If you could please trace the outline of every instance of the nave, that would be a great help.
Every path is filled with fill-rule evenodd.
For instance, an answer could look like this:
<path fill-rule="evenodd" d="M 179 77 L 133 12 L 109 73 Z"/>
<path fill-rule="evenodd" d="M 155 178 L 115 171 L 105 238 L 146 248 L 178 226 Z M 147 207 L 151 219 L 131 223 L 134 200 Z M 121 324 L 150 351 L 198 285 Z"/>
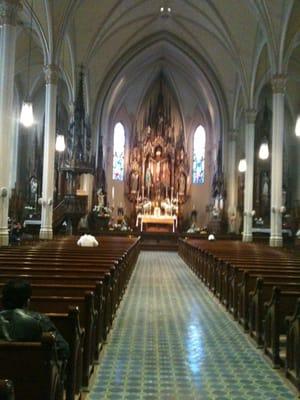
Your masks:
<path fill-rule="evenodd" d="M 296 394 L 286 381 L 269 364 L 232 319 L 216 301 L 211 294 L 186 266 L 177 253 L 157 252 L 141 252 L 129 285 L 120 307 L 111 333 L 103 350 L 97 375 L 88 400 L 138 399 L 173 400 L 178 399 L 235 400 L 261 399 L 265 400 L 296 399 Z"/>

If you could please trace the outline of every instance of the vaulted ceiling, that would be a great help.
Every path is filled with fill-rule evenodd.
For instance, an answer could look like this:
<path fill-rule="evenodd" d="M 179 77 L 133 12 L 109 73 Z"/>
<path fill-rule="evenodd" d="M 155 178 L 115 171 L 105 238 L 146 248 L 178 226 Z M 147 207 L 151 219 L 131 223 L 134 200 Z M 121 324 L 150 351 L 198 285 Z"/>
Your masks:
<path fill-rule="evenodd" d="M 99 0 L 22 0 L 22 7 L 20 11 L 16 63 L 16 80 L 21 99 L 25 95 L 27 83 L 29 38 L 32 25 L 33 37 L 30 76 L 31 93 L 37 93 L 44 86 L 43 69 L 44 64 L 58 64 L 61 70 L 61 79 L 65 84 L 65 101 L 70 104 L 74 101 L 78 65 L 84 64 L 87 78 L 86 87 L 87 107 L 94 126 L 98 124 L 104 113 L 111 114 L 129 98 L 132 105 L 130 112 L 134 112 L 158 71 L 163 69 L 173 84 L 187 116 L 191 117 L 195 103 L 198 111 L 214 126 L 221 118 L 226 129 L 236 128 L 243 110 L 256 107 L 260 92 L 264 85 L 274 75 L 288 73 L 287 96 L 292 116 L 300 112 L 300 0 Z"/>

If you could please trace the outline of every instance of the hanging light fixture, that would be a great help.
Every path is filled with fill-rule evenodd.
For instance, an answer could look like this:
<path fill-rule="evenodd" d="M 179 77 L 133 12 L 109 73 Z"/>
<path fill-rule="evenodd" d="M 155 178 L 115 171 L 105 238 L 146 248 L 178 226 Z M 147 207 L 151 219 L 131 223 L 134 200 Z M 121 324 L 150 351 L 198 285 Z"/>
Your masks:
<path fill-rule="evenodd" d="M 27 75 L 27 101 L 23 101 L 21 110 L 20 119 L 20 123 L 27 128 L 32 126 L 34 122 L 33 112 L 33 108 L 32 103 L 29 99 L 30 77 L 30 64 L 31 58 L 32 36 L 32 29 L 33 9 L 33 1 L 31 2 L 30 11 L 30 28 L 29 47 L 28 54 Z"/>
<path fill-rule="evenodd" d="M 27 128 L 32 126 L 34 122 L 33 114 L 33 110 L 32 103 L 30 102 L 23 102 L 20 116 L 20 122 L 21 122 L 23 126 Z"/>
<path fill-rule="evenodd" d="M 259 151 L 259 158 L 262 160 L 264 160 L 268 159 L 269 155 L 269 149 L 268 142 L 266 137 L 265 136 L 260 146 Z"/>
<path fill-rule="evenodd" d="M 269 118 L 269 112 L 267 104 L 267 100 L 266 99 L 265 103 L 263 115 L 262 127 L 263 133 L 263 138 L 259 149 L 259 153 L 258 155 L 260 160 L 265 160 L 269 158 L 269 146 L 268 142 Z"/>
<path fill-rule="evenodd" d="M 246 159 L 244 158 L 242 159 L 240 159 L 238 166 L 238 171 L 244 173 L 246 171 L 247 167 Z"/>
<path fill-rule="evenodd" d="M 66 146 L 65 145 L 65 140 L 64 135 L 60 134 L 58 134 L 56 138 L 56 147 L 55 145 L 56 151 L 61 152 L 63 152 L 64 151 Z"/>
<path fill-rule="evenodd" d="M 300 137 L 300 115 L 298 115 L 295 127 L 295 133 L 297 137 Z"/>

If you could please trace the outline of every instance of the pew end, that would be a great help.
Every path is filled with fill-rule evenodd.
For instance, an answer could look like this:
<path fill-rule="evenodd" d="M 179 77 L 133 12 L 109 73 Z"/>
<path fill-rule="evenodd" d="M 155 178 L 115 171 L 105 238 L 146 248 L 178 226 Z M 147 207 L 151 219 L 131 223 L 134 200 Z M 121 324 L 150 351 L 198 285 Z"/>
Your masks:
<path fill-rule="evenodd" d="M 15 400 L 23 400 L 25 395 L 27 400 L 63 400 L 63 364 L 57 360 L 55 345 L 55 337 L 50 333 L 44 333 L 40 342 L 12 342 L 0 341 L 0 376 L 6 377 L 14 382 L 15 396 Z"/>

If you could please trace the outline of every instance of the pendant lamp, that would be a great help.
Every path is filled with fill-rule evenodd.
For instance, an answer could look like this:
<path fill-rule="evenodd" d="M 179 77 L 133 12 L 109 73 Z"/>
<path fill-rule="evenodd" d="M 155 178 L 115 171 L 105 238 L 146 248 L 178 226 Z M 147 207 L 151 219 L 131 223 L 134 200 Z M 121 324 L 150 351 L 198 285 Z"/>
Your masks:
<path fill-rule="evenodd" d="M 246 159 L 240 159 L 238 167 L 238 171 L 243 173 L 244 172 L 246 171 L 247 167 Z"/>
<path fill-rule="evenodd" d="M 265 137 L 262 142 L 260 146 L 259 153 L 259 157 L 261 160 L 265 160 L 268 159 L 269 155 L 269 148 L 267 138 Z"/>

